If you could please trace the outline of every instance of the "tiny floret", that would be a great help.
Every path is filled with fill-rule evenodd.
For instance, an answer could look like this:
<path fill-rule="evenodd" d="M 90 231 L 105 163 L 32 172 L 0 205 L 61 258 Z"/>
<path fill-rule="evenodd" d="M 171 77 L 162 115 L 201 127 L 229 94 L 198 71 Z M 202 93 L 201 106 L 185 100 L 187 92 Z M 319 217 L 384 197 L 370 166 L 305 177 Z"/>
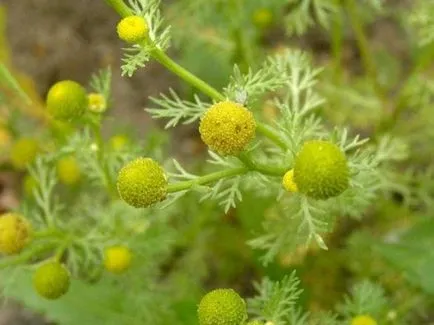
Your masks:
<path fill-rule="evenodd" d="M 124 272 L 130 267 L 132 259 L 132 254 L 129 248 L 124 246 L 113 246 L 105 249 L 104 256 L 104 265 L 106 270 L 112 273 L 119 274 Z"/>
<path fill-rule="evenodd" d="M 120 171 L 118 175 L 117 186 L 120 197 L 127 203 L 132 206 L 138 208 L 144 208 L 163 200 L 166 198 L 168 185 L 167 178 L 163 169 L 157 162 L 149 158 L 137 158 L 124 166 Z"/>
<path fill-rule="evenodd" d="M 254 24 L 259 28 L 266 28 L 270 26 L 272 24 L 273 20 L 273 13 L 270 9 L 266 8 L 260 8 L 254 11 L 252 19 Z"/>
<path fill-rule="evenodd" d="M 120 39 L 127 42 L 132 44 L 140 42 L 144 40 L 148 37 L 149 26 L 144 18 L 139 16 L 129 16 L 124 18 L 118 23 L 117 28 L 117 32 Z"/>
<path fill-rule="evenodd" d="M 7 213 L 0 216 L 0 253 L 7 255 L 11 255 L 20 253 L 30 240 L 31 234 L 31 227 L 27 220 L 19 214 L 15 213 Z"/>
<path fill-rule="evenodd" d="M 68 269 L 63 265 L 56 261 L 50 261 L 46 262 L 37 268 L 33 276 L 33 285 L 37 293 L 41 296 L 45 298 L 50 300 L 54 300 L 59 298 L 65 294 L 69 290 L 70 282 L 70 275 Z"/>
<path fill-rule="evenodd" d="M 13 145 L 11 149 L 10 156 L 10 160 L 13 166 L 17 169 L 23 170 L 30 164 L 33 162 L 40 150 L 40 146 L 36 140 L 31 138 L 24 137 L 17 140 Z"/>
<path fill-rule="evenodd" d="M 105 97 L 102 94 L 98 93 L 91 93 L 89 94 L 88 95 L 88 106 L 89 110 L 95 113 L 102 113 L 107 109 L 107 105 Z"/>
<path fill-rule="evenodd" d="M 298 190 L 296 183 L 294 181 L 294 170 L 292 169 L 285 173 L 285 174 L 282 181 L 283 187 L 289 192 L 297 192 Z"/>
<path fill-rule="evenodd" d="M 323 200 L 340 195 L 349 187 L 349 168 L 345 155 L 338 146 L 328 141 L 314 140 L 305 142 L 302 148 L 295 159 L 294 172 L 294 180 L 299 191 L 304 194 L 315 199 Z"/>
<path fill-rule="evenodd" d="M 65 80 L 55 83 L 50 89 L 47 95 L 46 102 L 47 110 L 55 119 L 64 120 L 71 120 L 82 116 L 84 113 L 88 105 L 88 100 L 86 90 L 77 82 L 69 80 Z"/>
<path fill-rule="evenodd" d="M 199 131 L 204 142 L 213 151 L 221 155 L 236 155 L 243 151 L 249 143 L 255 136 L 256 123 L 253 114 L 245 107 L 237 103 L 229 101 L 224 101 L 213 105 L 208 109 L 202 117 L 200 122 Z"/>
<path fill-rule="evenodd" d="M 245 301 L 232 289 L 216 289 L 206 294 L 202 299 L 198 307 L 198 317 L 200 325 L 240 325 L 244 323 L 247 318 L 247 314 Z"/>
<path fill-rule="evenodd" d="M 351 321 L 351 325 L 377 325 L 377 323 L 375 319 L 368 315 L 361 315 L 354 317 Z"/>
<path fill-rule="evenodd" d="M 81 174 L 80 168 L 76 158 L 72 156 L 67 156 L 60 159 L 57 163 L 57 172 L 58 178 L 60 182 L 66 185 L 74 185 L 80 180 Z"/>

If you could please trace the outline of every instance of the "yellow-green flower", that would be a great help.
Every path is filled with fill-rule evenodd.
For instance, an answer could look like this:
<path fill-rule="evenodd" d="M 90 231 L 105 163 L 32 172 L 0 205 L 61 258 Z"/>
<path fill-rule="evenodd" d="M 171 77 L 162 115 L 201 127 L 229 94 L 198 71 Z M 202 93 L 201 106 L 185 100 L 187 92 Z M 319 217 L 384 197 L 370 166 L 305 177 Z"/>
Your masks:
<path fill-rule="evenodd" d="M 89 93 L 88 96 L 88 106 L 89 110 L 95 113 L 100 113 L 104 112 L 107 108 L 107 104 L 104 95 L 103 95 L 99 93 Z"/>
<path fill-rule="evenodd" d="M 76 158 L 72 156 L 67 156 L 60 159 L 57 163 L 57 172 L 58 178 L 60 182 L 66 185 L 73 185 L 77 183 L 80 179 L 81 175 L 80 167 Z"/>
<path fill-rule="evenodd" d="M 273 20 L 273 14 L 271 10 L 267 8 L 260 8 L 254 11 L 252 19 L 254 24 L 259 28 L 263 29 L 268 27 L 272 24 Z"/>
<path fill-rule="evenodd" d="M 63 265 L 56 261 L 50 261 L 43 264 L 37 268 L 33 276 L 33 285 L 37 293 L 43 297 L 50 300 L 54 300 L 59 298 L 65 294 L 69 290 L 70 282 L 70 275 L 68 269 Z"/>
<path fill-rule="evenodd" d="M 345 155 L 338 146 L 328 141 L 315 140 L 305 142 L 295 160 L 294 171 L 294 180 L 300 192 L 312 198 L 322 200 L 337 196 L 344 192 L 349 187 L 349 168 Z"/>
<path fill-rule="evenodd" d="M 138 208 L 146 207 L 163 200 L 166 198 L 168 185 L 166 176 L 162 167 L 155 161 L 149 158 L 137 158 L 124 166 L 120 171 L 118 175 L 117 186 L 120 197 L 127 203 L 132 206 Z"/>
<path fill-rule="evenodd" d="M 15 213 L 7 213 L 0 216 L 0 253 L 8 255 L 18 254 L 27 245 L 30 240 L 31 236 L 31 226 L 25 218 L 19 214 Z"/>
<path fill-rule="evenodd" d="M 65 80 L 55 83 L 50 89 L 47 95 L 46 102 L 47 110 L 55 119 L 66 120 L 71 120 L 79 117 L 83 115 L 88 105 L 88 100 L 86 90 L 77 82 L 69 80 Z"/>
<path fill-rule="evenodd" d="M 377 325 L 377 323 L 375 319 L 368 315 L 361 315 L 354 317 L 351 321 L 351 325 Z"/>
<path fill-rule="evenodd" d="M 31 138 L 24 137 L 17 140 L 12 146 L 10 154 L 10 160 L 13 166 L 17 169 L 23 170 L 30 164 L 33 162 L 40 150 L 40 146 L 36 140 Z"/>
<path fill-rule="evenodd" d="M 34 195 L 33 194 L 34 190 L 37 188 L 38 184 L 37 180 L 29 174 L 28 174 L 24 177 L 23 181 L 23 185 L 24 193 L 28 196 Z"/>
<path fill-rule="evenodd" d="M 109 142 L 112 149 L 116 150 L 114 151 L 119 151 L 125 148 L 129 141 L 129 138 L 125 135 L 120 134 L 118 135 L 114 135 L 114 136 L 110 138 Z"/>
<path fill-rule="evenodd" d="M 200 122 L 199 131 L 204 142 L 211 150 L 223 155 L 236 155 L 243 151 L 249 143 L 255 136 L 256 123 L 252 113 L 245 107 L 237 103 L 229 101 L 225 101 L 213 105 L 208 109 L 202 117 Z"/>
<path fill-rule="evenodd" d="M 131 264 L 132 258 L 132 254 L 129 248 L 124 246 L 113 246 L 105 249 L 104 255 L 104 265 L 106 269 L 110 272 L 118 274 L 125 272 L 129 268 Z"/>
<path fill-rule="evenodd" d="M 292 169 L 285 173 L 282 182 L 283 187 L 289 192 L 298 192 L 298 189 L 296 184 L 294 181 L 294 170 Z"/>
<path fill-rule="evenodd" d="M 129 16 L 124 18 L 118 23 L 117 28 L 117 32 L 120 39 L 129 43 L 138 43 L 146 39 L 148 36 L 149 27 L 146 21 L 143 17 L 137 16 Z"/>

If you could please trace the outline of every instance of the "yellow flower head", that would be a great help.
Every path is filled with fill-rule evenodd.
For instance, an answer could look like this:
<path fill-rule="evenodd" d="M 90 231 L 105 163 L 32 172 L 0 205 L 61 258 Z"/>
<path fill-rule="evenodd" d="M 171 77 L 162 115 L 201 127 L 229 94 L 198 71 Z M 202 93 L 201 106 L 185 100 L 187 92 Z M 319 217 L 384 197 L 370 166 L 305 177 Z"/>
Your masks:
<path fill-rule="evenodd" d="M 149 158 L 137 158 L 124 166 L 120 171 L 118 175 L 117 184 L 118 191 L 120 196 L 125 202 L 134 207 L 139 208 L 147 207 L 165 199 L 167 194 L 167 188 L 168 184 L 166 176 L 162 167 L 155 161 Z"/>
<path fill-rule="evenodd" d="M 273 14 L 271 10 L 267 8 L 261 8 L 254 11 L 252 19 L 254 24 L 259 28 L 266 28 L 270 26 L 272 24 L 273 20 Z"/>
<path fill-rule="evenodd" d="M 86 90 L 77 82 L 69 80 L 65 80 L 55 83 L 50 89 L 47 95 L 46 102 L 47 110 L 55 119 L 64 120 L 71 120 L 79 117 L 83 115 L 88 105 L 88 100 Z"/>
<path fill-rule="evenodd" d="M 377 325 L 377 322 L 371 316 L 367 315 L 361 315 L 354 317 L 351 321 L 351 325 Z"/>
<path fill-rule="evenodd" d="M 145 40 L 148 36 L 149 27 L 146 21 L 143 17 L 137 16 L 129 16 L 124 18 L 118 23 L 117 28 L 117 32 L 120 39 L 129 43 L 137 43 Z"/>
<path fill-rule="evenodd" d="M 60 182 L 66 185 L 74 185 L 80 180 L 81 174 L 80 168 L 76 158 L 72 156 L 68 156 L 60 159 L 57 163 L 57 172 L 58 178 Z"/>
<path fill-rule="evenodd" d="M 315 199 L 323 200 L 340 195 L 349 187 L 349 168 L 345 155 L 338 146 L 328 141 L 313 140 L 305 142 L 302 148 L 296 158 L 294 168 L 294 180 L 299 191 L 304 194 Z"/>
<path fill-rule="evenodd" d="M 45 263 L 38 267 L 33 275 L 33 285 L 37 293 L 43 297 L 47 299 L 52 300 L 57 299 L 64 295 L 69 289 L 70 283 L 70 275 L 68 269 L 63 265 L 56 261 L 50 261 Z"/>
<path fill-rule="evenodd" d="M 129 138 L 125 135 L 123 135 L 119 134 L 121 135 L 116 135 L 110 138 L 109 142 L 112 149 L 116 150 L 114 151 L 119 151 L 123 149 L 128 143 L 129 142 Z"/>
<path fill-rule="evenodd" d="M 252 113 L 248 109 L 237 103 L 229 101 L 225 101 L 213 105 L 208 109 L 202 117 L 200 122 L 199 131 L 204 142 L 211 150 L 223 155 L 236 155 L 243 151 L 248 144 L 255 136 L 256 123 Z"/>
<path fill-rule="evenodd" d="M 103 95 L 99 93 L 92 93 L 88 94 L 88 106 L 89 110 L 95 113 L 100 113 L 104 112 L 107 108 L 107 104 L 104 95 Z"/>
<path fill-rule="evenodd" d="M 104 255 L 104 265 L 107 271 L 118 274 L 122 273 L 130 267 L 132 259 L 132 254 L 129 248 L 124 246 L 112 246 L 114 247 L 109 247 L 105 250 Z"/>
<path fill-rule="evenodd" d="M 20 215 L 16 213 L 7 213 L 0 216 L 0 253 L 4 254 L 9 255 L 20 253 L 23 248 L 27 245 L 30 240 L 31 234 L 31 225 Z"/>
<path fill-rule="evenodd" d="M 32 163 L 36 157 L 40 149 L 39 145 L 37 141 L 31 138 L 21 138 L 16 141 L 12 146 L 10 154 L 10 160 L 13 166 L 17 169 L 24 170 L 27 166 L 27 165 Z"/>
<path fill-rule="evenodd" d="M 282 183 L 285 189 L 289 192 L 298 192 L 298 190 L 297 186 L 294 181 L 294 170 L 292 169 L 287 172 L 284 175 Z"/>
<path fill-rule="evenodd" d="M 238 295 L 238 293 L 231 289 L 216 289 L 206 294 L 202 299 L 198 307 L 198 317 L 200 325 L 214 325 L 218 324 L 231 325 L 241 325 L 247 318 L 247 314 L 245 301 Z"/>

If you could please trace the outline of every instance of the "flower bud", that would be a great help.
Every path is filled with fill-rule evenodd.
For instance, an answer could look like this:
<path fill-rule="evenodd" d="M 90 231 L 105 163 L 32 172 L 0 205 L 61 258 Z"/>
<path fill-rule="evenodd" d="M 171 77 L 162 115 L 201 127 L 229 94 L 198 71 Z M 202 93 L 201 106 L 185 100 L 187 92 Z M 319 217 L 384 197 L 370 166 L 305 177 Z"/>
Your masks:
<path fill-rule="evenodd" d="M 129 43 L 138 43 L 146 39 L 148 36 L 149 27 L 146 21 L 143 17 L 137 16 L 129 16 L 124 18 L 118 23 L 117 28 L 117 32 L 120 39 Z"/>
<path fill-rule="evenodd" d="M 65 294 L 69 290 L 70 282 L 70 276 L 69 272 L 65 266 L 56 261 L 50 261 L 43 264 L 37 268 L 33 276 L 33 285 L 37 293 L 43 297 L 50 300 L 54 300 L 59 298 Z"/>

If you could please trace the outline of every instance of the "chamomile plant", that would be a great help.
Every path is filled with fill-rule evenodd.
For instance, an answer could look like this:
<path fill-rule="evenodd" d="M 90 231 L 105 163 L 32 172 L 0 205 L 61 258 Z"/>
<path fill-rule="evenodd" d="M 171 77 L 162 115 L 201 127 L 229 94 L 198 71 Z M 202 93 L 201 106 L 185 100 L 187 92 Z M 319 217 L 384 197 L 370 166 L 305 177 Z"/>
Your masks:
<path fill-rule="evenodd" d="M 427 64 L 425 59 L 393 97 L 392 81 L 380 78 L 382 71 L 371 52 L 362 24 L 385 12 L 381 1 L 365 1 L 359 17 L 360 2 L 354 0 L 334 1 L 311 0 L 277 1 L 183 1 L 162 5 L 159 0 L 104 0 L 120 17 L 112 29 L 124 45 L 120 74 L 127 79 L 153 60 L 181 79 L 183 86 L 152 95 L 143 113 L 164 124 L 164 131 L 150 130 L 142 141 L 122 133 L 105 138 L 102 127 L 114 103 L 110 67 L 94 74 L 88 86 L 72 80 L 60 80 L 50 87 L 44 100 L 47 126 L 37 140 L 20 136 L 9 150 L 11 164 L 25 176 L 23 204 L 0 218 L 0 268 L 6 270 L 2 279 L 5 296 L 18 298 L 44 312 L 50 309 L 40 300 L 60 300 L 51 314 L 53 321 L 88 324 L 103 319 L 104 324 L 266 325 L 307 324 L 406 324 L 396 296 L 378 284 L 346 278 L 339 244 L 333 238 L 333 232 L 349 224 L 361 225 L 365 216 L 371 217 L 380 204 L 394 204 L 397 195 L 406 208 L 427 212 L 433 206 L 431 176 L 430 146 L 423 141 L 433 136 L 429 110 L 432 104 L 432 88 L 421 71 Z M 339 284 L 355 283 L 351 292 L 328 313 L 307 305 L 301 285 L 308 269 L 298 277 L 292 270 L 298 254 L 313 259 L 334 250 Z M 307 51 L 289 45 L 270 54 L 258 41 L 270 27 L 277 25 L 293 38 L 316 26 L 331 36 L 332 59 L 330 65 L 321 64 Z M 193 129 L 202 149 L 193 165 L 169 153 L 167 134 L 181 127 Z M 344 34 L 339 28 L 346 22 L 346 16 L 354 32 L 365 75 L 353 74 L 347 83 L 342 68 Z M 85 296 L 90 312 L 65 320 L 61 305 L 80 306 Z M 181 50 L 180 64 L 168 55 L 171 45 Z M 182 64 L 188 56 L 198 55 L 197 65 Z M 247 279 L 247 286 L 232 282 L 235 274 Z M 220 48 L 207 57 L 203 44 Z M 262 275 L 268 271 L 280 275 L 280 282 Z M 376 241 L 372 249 L 392 254 Z M 425 31 L 416 47 L 428 45 Z M 361 271 L 352 258 L 348 269 Z M 366 256 L 360 254 L 361 263 L 371 266 Z M 212 72 L 223 62 L 230 68 Z M 30 286 L 38 298 L 26 294 Z M 410 158 L 416 169 L 406 168 Z M 387 225 L 388 219 L 382 214 L 379 219 Z M 409 23 L 409 30 L 422 27 Z M 401 116 L 408 108 L 408 120 Z M 263 279 L 250 284 L 255 276 Z M 414 18 L 421 14 L 416 6 Z M 422 29 L 430 25 L 427 18 Z M 415 130 L 424 130 L 421 137 Z"/>

